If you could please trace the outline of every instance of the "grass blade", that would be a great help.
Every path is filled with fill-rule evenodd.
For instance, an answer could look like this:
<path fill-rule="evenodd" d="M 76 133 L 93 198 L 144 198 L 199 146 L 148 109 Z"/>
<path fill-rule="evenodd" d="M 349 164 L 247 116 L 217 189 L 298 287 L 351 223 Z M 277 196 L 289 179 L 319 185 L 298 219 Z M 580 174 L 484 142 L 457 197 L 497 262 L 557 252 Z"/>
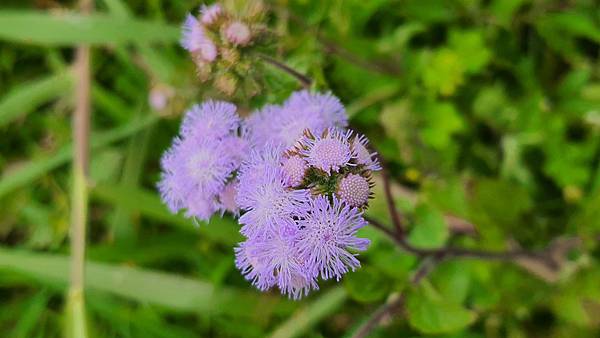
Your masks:
<path fill-rule="evenodd" d="M 0 100 L 0 129 L 16 119 L 24 116 L 33 111 L 41 105 L 66 93 L 70 92 L 69 88 L 72 86 L 73 80 L 72 74 L 68 72 L 52 75 L 20 85 L 14 88 Z"/>
<path fill-rule="evenodd" d="M 197 232 L 213 240 L 229 245 L 233 245 L 242 240 L 238 230 L 239 226 L 234 221 L 229 218 L 223 218 L 215 217 L 210 221 L 208 225 L 203 224 L 197 227 L 193 225 L 191 221 L 186 219 L 181 216 L 171 214 L 160 200 L 157 193 L 137 188 L 125 186 L 116 186 L 102 185 L 94 187 L 91 193 L 94 198 L 110 203 L 123 208 L 131 212 L 139 212 L 147 217 L 176 226 L 184 230 Z"/>
<path fill-rule="evenodd" d="M 163 23 L 103 14 L 96 14 L 85 16 L 73 13 L 52 13 L 29 11 L 0 11 L 0 39 L 16 42 L 35 44 L 62 46 L 69 46 L 79 44 L 112 44 L 157 42 L 176 43 L 179 37 L 179 31 L 178 27 L 167 25 Z"/>
<path fill-rule="evenodd" d="M 34 160 L 12 173 L 4 176 L 0 182 L 0 199 L 16 189 L 28 184 L 41 176 L 54 169 L 69 162 L 72 159 L 71 144 L 63 147 L 55 154 Z M 143 119 L 134 121 L 128 124 L 103 133 L 92 136 L 91 145 L 92 149 L 98 149 L 129 136 L 151 125 L 157 121 L 158 117 L 152 115 Z"/>
<path fill-rule="evenodd" d="M 272 338 L 288 338 L 306 336 L 307 331 L 316 324 L 337 310 L 345 301 L 347 297 L 347 293 L 343 287 L 336 287 L 323 294 L 316 300 L 310 304 L 299 309 L 285 322 L 273 331 L 269 337 Z"/>
<path fill-rule="evenodd" d="M 274 304 L 282 305 L 280 298 L 271 297 L 266 295 L 259 296 L 255 293 L 248 293 L 230 288 L 222 288 L 216 289 L 211 283 L 185 277 L 135 267 L 106 264 L 87 261 L 85 283 L 87 289 L 106 292 L 136 301 L 165 307 L 173 310 L 202 313 L 225 314 L 250 317 L 257 316 L 263 316 L 265 312 L 257 314 L 252 310 L 257 306 L 264 308 L 273 308 Z M 0 248 L 0 268 L 6 269 L 30 276 L 43 283 L 64 288 L 68 286 L 69 256 L 55 254 L 37 253 Z"/>

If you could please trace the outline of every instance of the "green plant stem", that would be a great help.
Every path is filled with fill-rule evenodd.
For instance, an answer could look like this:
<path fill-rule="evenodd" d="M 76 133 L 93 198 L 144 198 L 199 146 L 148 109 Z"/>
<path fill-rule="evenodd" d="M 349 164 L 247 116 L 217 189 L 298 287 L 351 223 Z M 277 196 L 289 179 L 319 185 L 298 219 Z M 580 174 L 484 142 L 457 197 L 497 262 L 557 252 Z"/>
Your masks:
<path fill-rule="evenodd" d="M 89 45 L 81 45 L 77 49 L 75 69 L 77 80 L 77 85 L 75 89 L 76 105 L 72 121 L 74 145 L 73 150 L 73 182 L 71 198 L 71 216 L 70 241 L 71 255 L 70 282 L 67 305 L 67 337 L 78 338 L 87 338 L 87 333 L 85 316 L 84 279 L 86 229 L 88 200 L 88 179 L 90 130 L 91 98 L 90 49 Z M 85 14 L 90 14 L 93 5 L 91 0 L 80 0 L 81 11 Z"/>

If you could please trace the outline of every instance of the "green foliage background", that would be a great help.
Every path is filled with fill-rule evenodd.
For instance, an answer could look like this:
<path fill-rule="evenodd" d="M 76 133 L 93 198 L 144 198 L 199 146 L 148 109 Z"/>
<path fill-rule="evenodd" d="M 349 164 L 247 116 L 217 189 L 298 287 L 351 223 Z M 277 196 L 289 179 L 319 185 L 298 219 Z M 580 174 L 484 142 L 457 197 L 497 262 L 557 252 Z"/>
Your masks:
<path fill-rule="evenodd" d="M 406 310 L 389 318 L 371 334 L 375 337 L 597 337 L 600 333 L 600 272 L 598 242 L 600 219 L 600 8 L 593 0 L 550 1 L 538 0 L 403 0 L 271 1 L 270 27 L 277 33 L 277 58 L 315 79 L 317 89 L 331 89 L 346 104 L 353 127 L 366 134 L 381 153 L 398 185 L 397 203 L 411 225 L 410 242 L 425 248 L 448 244 L 498 250 L 517 245 L 539 250 L 558 237 L 580 236 L 583 245 L 563 258 L 559 271 L 546 271 L 538 266 L 468 260 L 442 262 L 417 288 L 407 283 L 418 262 L 398 249 L 376 229 L 363 230 L 374 243 L 361 258 L 364 267 L 338 283 L 329 282 L 303 301 L 291 302 L 274 293 L 260 294 L 241 277 L 233 263 L 233 245 L 240 239 L 235 222 L 227 217 L 197 227 L 181 217 L 169 214 L 160 202 L 154 187 L 159 175 L 158 159 L 178 129 L 179 115 L 188 105 L 219 94 L 195 80 L 193 64 L 177 45 L 182 17 L 200 5 L 197 1 L 135 0 L 96 0 L 96 14 L 86 19 L 75 14 L 73 2 L 3 0 L 0 8 L 0 331 L 4 337 L 61 337 L 64 324 L 64 296 L 68 281 L 68 247 L 71 129 L 74 79 L 70 68 L 76 44 L 89 42 L 93 47 L 93 119 L 90 222 L 88 234 L 87 311 L 91 337 L 349 337 L 385 300 L 407 292 Z M 298 86 L 294 79 L 276 69 L 266 68 L 267 86 L 255 99 L 237 101 L 246 111 L 267 102 L 280 102 Z M 169 88 L 175 93 L 166 109 L 157 113 L 148 106 L 148 92 L 154 88 Z M 389 221 L 379 192 L 368 214 L 373 218 Z M 444 214 L 467 220 L 467 233 L 458 231 Z"/>

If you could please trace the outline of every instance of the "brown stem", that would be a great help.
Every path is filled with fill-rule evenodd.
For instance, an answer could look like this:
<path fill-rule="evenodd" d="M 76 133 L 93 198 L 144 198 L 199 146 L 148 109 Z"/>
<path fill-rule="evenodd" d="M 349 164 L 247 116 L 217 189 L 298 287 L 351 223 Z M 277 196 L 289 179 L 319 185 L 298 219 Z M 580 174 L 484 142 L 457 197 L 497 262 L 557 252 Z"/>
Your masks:
<path fill-rule="evenodd" d="M 361 326 L 351 338 L 362 338 L 367 337 L 370 332 L 385 318 L 392 315 L 398 311 L 404 303 L 406 296 L 407 295 L 403 292 L 395 298 L 379 307 L 373 314 L 366 323 Z M 427 276 L 437 262 L 437 259 L 422 262 L 421 266 L 416 271 L 411 279 L 411 283 L 413 286 L 418 285 L 423 278 Z"/>
<path fill-rule="evenodd" d="M 283 71 L 296 78 L 305 89 L 309 89 L 312 83 L 312 79 L 305 75 L 299 72 L 285 64 L 267 55 L 263 54 L 257 55 L 264 61 L 274 66 Z"/>
<path fill-rule="evenodd" d="M 90 47 L 83 44 L 77 47 L 75 64 L 76 80 L 75 94 L 76 102 L 75 110 L 72 118 L 73 138 L 73 160 L 72 169 L 73 179 L 71 199 L 71 215 L 70 238 L 71 257 L 70 266 L 70 281 L 67 308 L 67 337 L 87 337 L 85 321 L 84 281 L 85 247 L 88 194 L 87 180 L 88 173 L 91 105 L 90 94 L 91 90 L 90 57 Z M 93 4 L 92 0 L 80 0 L 81 13 L 88 14 L 92 11 Z"/>
<path fill-rule="evenodd" d="M 381 223 L 369 217 L 364 217 L 370 224 L 381 231 L 393 240 L 401 249 L 418 257 L 435 257 L 440 259 L 457 258 L 470 258 L 486 260 L 511 261 L 515 261 L 521 259 L 531 259 L 536 260 L 553 269 L 557 267 L 557 263 L 547 254 L 547 250 L 539 252 L 533 252 L 521 249 L 517 249 L 508 251 L 501 251 L 497 252 L 474 249 L 447 247 L 428 249 L 419 248 L 412 245 L 403 237 L 398 236 L 394 231 L 385 226 Z"/>
<path fill-rule="evenodd" d="M 392 194 L 391 187 L 390 179 L 386 170 L 382 170 L 382 178 L 384 187 L 384 191 L 388 208 L 392 222 L 395 228 L 396 234 L 399 238 L 403 239 L 405 234 L 403 226 L 403 222 L 401 217 L 395 205 L 394 199 Z"/>

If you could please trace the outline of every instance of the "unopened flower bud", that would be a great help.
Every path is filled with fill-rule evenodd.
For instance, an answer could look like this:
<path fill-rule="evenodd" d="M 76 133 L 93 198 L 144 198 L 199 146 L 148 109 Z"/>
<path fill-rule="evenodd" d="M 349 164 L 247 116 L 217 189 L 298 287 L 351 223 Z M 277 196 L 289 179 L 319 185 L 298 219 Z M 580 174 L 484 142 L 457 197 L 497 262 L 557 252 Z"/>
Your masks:
<path fill-rule="evenodd" d="M 245 23 L 238 21 L 232 21 L 225 29 L 224 34 L 226 39 L 234 45 L 243 46 L 247 45 L 251 39 L 251 32 L 249 27 Z"/>
<path fill-rule="evenodd" d="M 291 187 L 295 187 L 299 186 L 302 182 L 307 168 L 307 164 L 304 159 L 297 155 L 293 155 L 283 160 L 283 166 L 282 164 L 286 184 Z"/>
<path fill-rule="evenodd" d="M 233 75 L 227 74 L 220 74 L 215 80 L 215 87 L 220 91 L 228 96 L 232 96 L 235 92 L 237 88 L 237 79 L 232 76 Z"/>
<path fill-rule="evenodd" d="M 341 179 L 338 185 L 337 193 L 340 198 L 341 199 L 350 205 L 354 207 L 361 207 L 367 204 L 370 194 L 370 186 L 368 181 L 363 177 L 359 175 L 355 174 L 349 174 L 349 175 Z"/>

